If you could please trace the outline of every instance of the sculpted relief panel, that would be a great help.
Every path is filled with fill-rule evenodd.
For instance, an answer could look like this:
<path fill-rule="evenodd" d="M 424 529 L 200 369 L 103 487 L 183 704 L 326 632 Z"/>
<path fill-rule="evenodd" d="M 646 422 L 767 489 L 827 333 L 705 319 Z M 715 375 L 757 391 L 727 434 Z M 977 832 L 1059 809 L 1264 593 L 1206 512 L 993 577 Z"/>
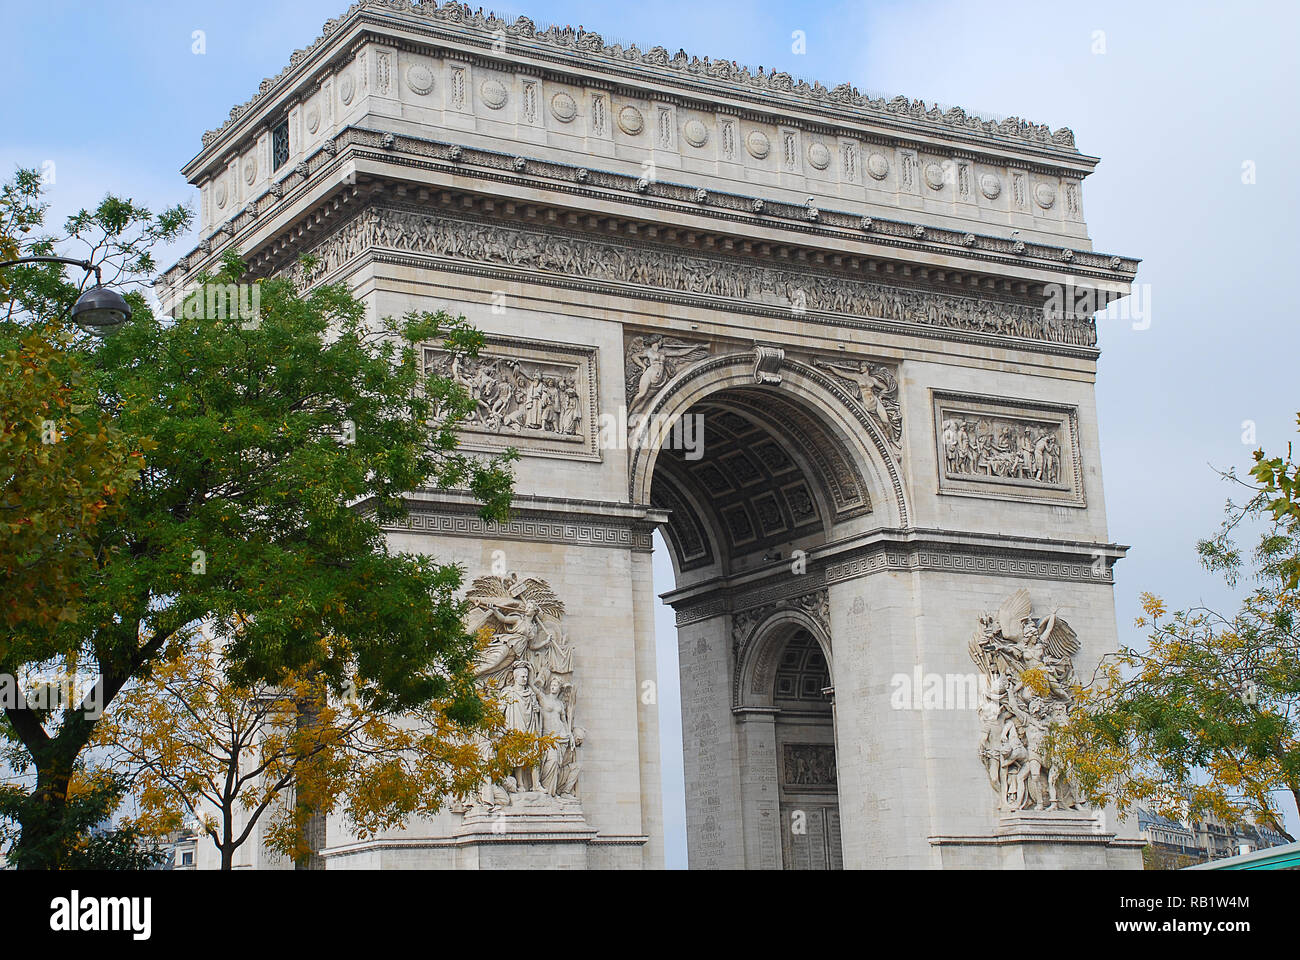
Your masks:
<path fill-rule="evenodd" d="M 896 447 L 901 444 L 903 429 L 897 374 L 897 369 L 861 360 L 830 360 L 817 358 L 812 361 L 814 365 L 824 370 L 834 377 L 861 403 L 868 413 L 877 420 L 888 440 Z"/>
<path fill-rule="evenodd" d="M 599 460 L 596 388 L 596 360 L 595 349 L 486 335 L 484 347 L 475 358 L 459 356 L 430 345 L 424 351 L 426 370 L 454 380 L 467 391 L 475 406 L 462 425 L 463 445 L 468 449 L 499 450 L 512 446 L 526 454 Z"/>
<path fill-rule="evenodd" d="M 1084 506 L 1076 407 L 1031 403 L 1010 404 L 983 397 L 935 394 L 934 406 L 940 493 L 956 494 Z"/>
<path fill-rule="evenodd" d="M 1074 677 L 1072 657 L 1081 649 L 1076 632 L 1054 612 L 1045 618 L 1033 618 L 1029 593 L 1021 588 L 1003 602 L 996 615 L 983 616 L 969 644 L 970 655 L 982 673 L 982 690 L 979 703 L 980 754 L 992 786 L 997 790 L 999 809 L 1007 814 L 1032 807 L 1037 810 L 1083 809 L 1084 804 L 1066 769 L 1049 761 L 1044 748 L 1051 726 L 1065 721 L 1074 699 L 1070 689 Z"/>
<path fill-rule="evenodd" d="M 660 335 L 633 336 L 627 343 L 625 355 L 627 409 L 634 412 L 643 401 L 663 386 L 682 369 L 708 356 L 708 348 L 705 344 L 688 342 Z"/>
<path fill-rule="evenodd" d="M 522 580 L 513 572 L 506 577 L 486 576 L 475 579 L 466 596 L 471 608 L 465 624 L 470 633 L 489 630 L 493 637 L 475 664 L 475 675 L 500 699 L 509 729 L 532 735 L 557 737 L 557 744 L 543 752 L 538 764 L 514 769 L 501 783 L 485 783 L 467 805 L 493 811 L 503 807 L 562 807 L 576 804 L 580 773 L 579 750 L 587 736 L 585 730 L 574 723 L 576 695 L 573 679 L 573 647 L 562 627 L 564 606 L 546 581 L 534 578 Z"/>
<path fill-rule="evenodd" d="M 1089 318 L 1060 317 L 1040 305 L 911 289 L 841 277 L 689 255 L 666 249 L 625 246 L 576 236 L 463 219 L 392 207 L 371 207 L 311 251 L 319 260 L 313 277 L 326 275 L 366 251 L 375 248 L 452 258 L 481 264 L 520 268 L 571 283 L 576 278 L 746 302 L 799 313 L 819 312 L 1088 346 L 1096 345 L 1095 327 Z M 296 263 L 289 272 L 302 271 Z"/>

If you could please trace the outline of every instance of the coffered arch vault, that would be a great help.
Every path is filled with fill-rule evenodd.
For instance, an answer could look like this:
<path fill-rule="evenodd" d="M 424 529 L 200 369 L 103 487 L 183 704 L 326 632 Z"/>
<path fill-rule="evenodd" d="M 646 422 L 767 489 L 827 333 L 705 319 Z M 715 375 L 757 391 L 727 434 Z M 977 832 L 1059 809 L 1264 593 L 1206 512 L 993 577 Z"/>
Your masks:
<path fill-rule="evenodd" d="M 902 473 L 891 444 L 876 421 L 834 378 L 810 365 L 782 356 L 772 370 L 757 372 L 758 352 L 746 351 L 711 357 L 684 369 L 665 383 L 640 412 L 645 427 L 633 434 L 629 465 L 629 494 L 633 503 L 660 503 L 671 508 L 668 499 L 711 499 L 723 491 L 743 491 L 750 484 L 735 475 L 736 466 L 767 471 L 772 482 L 789 478 L 790 492 L 806 484 L 811 502 L 805 507 L 786 510 L 795 528 L 812 525 L 814 516 L 827 536 L 835 523 L 870 513 L 878 527 L 906 527 L 909 513 Z M 702 415 L 704 426 L 704 454 L 697 467 L 669 446 L 674 422 L 687 413 Z M 652 493 L 658 477 L 675 490 L 664 494 Z M 754 450 L 755 457 L 742 456 L 741 446 Z"/>

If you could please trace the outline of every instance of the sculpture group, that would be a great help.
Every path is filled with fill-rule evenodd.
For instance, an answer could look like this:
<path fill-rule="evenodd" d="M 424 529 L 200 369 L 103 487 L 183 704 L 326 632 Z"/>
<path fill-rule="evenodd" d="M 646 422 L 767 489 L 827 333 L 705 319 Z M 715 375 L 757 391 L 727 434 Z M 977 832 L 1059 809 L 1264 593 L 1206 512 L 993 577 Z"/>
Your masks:
<path fill-rule="evenodd" d="M 991 477 L 1030 480 L 1055 486 L 1061 482 L 1061 446 L 1056 427 L 1042 424 L 997 420 L 990 418 L 950 418 L 944 420 L 942 426 L 942 442 L 946 473 L 951 476 Z"/>
<path fill-rule="evenodd" d="M 1047 755 L 1046 744 L 1052 725 L 1066 722 L 1072 702 L 1073 657 L 1081 648 L 1075 631 L 1055 613 L 1043 619 L 1033 619 L 1029 594 L 1022 588 L 1003 601 L 996 615 L 982 617 L 969 647 L 971 657 L 982 672 L 984 681 L 979 703 L 980 753 L 992 785 L 998 792 L 1000 809 L 1006 814 L 1032 807 L 1036 810 L 1083 809 L 1084 803 L 1064 766 Z"/>
<path fill-rule="evenodd" d="M 533 578 L 522 580 L 514 573 L 505 577 L 486 576 L 475 579 L 466 596 L 471 608 L 465 624 L 472 633 L 489 632 L 491 638 L 475 664 L 475 676 L 494 691 L 504 711 L 507 728 L 527 735 L 554 737 L 554 743 L 543 750 L 538 763 L 517 767 L 499 783 L 485 783 L 470 803 L 494 811 L 525 799 L 536 802 L 577 800 L 580 766 L 578 754 L 586 733 L 574 723 L 575 693 L 572 678 L 573 648 L 560 626 L 565 607 L 545 581 Z"/>
<path fill-rule="evenodd" d="M 574 376 L 565 376 L 566 371 L 553 371 L 505 357 L 474 358 L 452 353 L 430 353 L 430 372 L 453 380 L 466 390 L 475 405 L 463 422 L 466 427 L 498 432 L 555 434 L 562 437 L 579 435 L 581 428 L 581 400 Z"/>

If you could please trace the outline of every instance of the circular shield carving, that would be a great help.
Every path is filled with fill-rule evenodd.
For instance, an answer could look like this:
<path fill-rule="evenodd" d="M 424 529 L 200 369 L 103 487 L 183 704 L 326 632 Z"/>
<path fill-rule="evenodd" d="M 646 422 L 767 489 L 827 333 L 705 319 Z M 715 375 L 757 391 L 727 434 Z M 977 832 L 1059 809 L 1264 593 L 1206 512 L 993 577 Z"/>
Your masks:
<path fill-rule="evenodd" d="M 480 95 L 485 105 L 494 110 L 499 110 L 506 104 L 508 97 L 508 92 L 504 84 L 499 80 L 491 78 L 484 81 L 480 87 Z"/>
<path fill-rule="evenodd" d="M 637 136 L 644 130 L 644 120 L 642 114 L 635 106 L 625 105 L 620 110 L 617 117 L 618 126 L 624 133 L 630 136 Z"/>
<path fill-rule="evenodd" d="M 940 190 L 944 184 L 944 172 L 942 167 L 939 163 L 931 162 L 924 167 L 924 177 L 927 184 L 932 190 Z"/>
<path fill-rule="evenodd" d="M 767 136 L 761 131 L 755 130 L 749 133 L 746 139 L 746 147 L 749 153 L 757 159 L 762 159 L 768 156 L 770 149 L 770 142 Z"/>
<path fill-rule="evenodd" d="M 809 163 L 815 168 L 819 170 L 824 170 L 830 165 L 831 155 L 829 149 L 821 141 L 815 141 L 808 147 L 808 155 Z"/>
<path fill-rule="evenodd" d="M 224 177 L 217 182 L 215 189 L 215 200 L 218 207 L 222 208 L 225 206 L 228 196 L 226 183 Z"/>
<path fill-rule="evenodd" d="M 1035 200 L 1040 207 L 1044 209 L 1050 209 L 1054 204 L 1056 200 L 1057 194 L 1055 187 L 1048 183 L 1043 182 L 1036 185 L 1034 189 L 1034 196 Z"/>
<path fill-rule="evenodd" d="M 708 131 L 704 124 L 698 119 L 692 119 L 687 121 L 683 127 L 683 138 L 692 146 L 698 148 L 703 147 L 706 143 L 708 139 Z"/>
<path fill-rule="evenodd" d="M 888 174 L 890 169 L 888 160 L 885 155 L 878 152 L 872 152 L 868 158 L 867 163 L 867 170 L 869 175 L 875 180 L 879 181 L 884 179 Z"/>
<path fill-rule="evenodd" d="M 246 183 L 250 185 L 254 183 L 257 173 L 257 166 L 256 159 L 250 156 L 245 162 L 244 167 L 244 178 Z"/>
<path fill-rule="evenodd" d="M 551 99 L 550 105 L 553 116 L 561 122 L 566 123 L 571 122 L 577 114 L 577 106 L 573 97 L 566 92 L 561 91 L 555 94 Z"/>
<path fill-rule="evenodd" d="M 339 79 L 339 93 L 341 101 L 346 105 L 351 103 L 355 90 L 354 81 L 351 72 L 344 72 Z"/>
<path fill-rule="evenodd" d="M 420 96 L 428 95 L 434 87 L 434 78 L 430 69 L 422 64 L 414 64 L 407 69 L 406 74 L 407 85 L 410 90 Z"/>
<path fill-rule="evenodd" d="M 991 173 L 985 173 L 980 178 L 979 182 L 981 191 L 985 197 L 991 200 L 996 198 L 1000 195 L 1002 187 L 1000 179 L 995 175 Z"/>
<path fill-rule="evenodd" d="M 319 108 L 316 104 L 312 104 L 308 109 L 306 113 L 306 125 L 309 132 L 315 134 L 319 128 L 321 116 Z"/>

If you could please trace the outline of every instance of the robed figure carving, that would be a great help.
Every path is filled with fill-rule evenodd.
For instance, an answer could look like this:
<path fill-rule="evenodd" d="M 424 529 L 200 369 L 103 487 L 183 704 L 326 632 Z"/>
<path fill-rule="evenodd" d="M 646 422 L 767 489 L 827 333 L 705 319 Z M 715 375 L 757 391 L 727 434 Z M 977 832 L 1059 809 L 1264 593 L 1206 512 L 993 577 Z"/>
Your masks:
<path fill-rule="evenodd" d="M 465 623 L 471 634 L 489 630 L 492 637 L 476 661 L 474 671 L 480 682 L 491 688 L 502 705 L 508 729 L 532 735 L 554 737 L 555 743 L 543 751 L 539 764 L 517 768 L 500 784 L 485 784 L 476 801 L 492 809 L 515 802 L 519 795 L 529 795 L 531 799 L 576 799 L 580 766 L 578 752 L 586 733 L 574 723 L 576 695 L 573 680 L 573 650 L 568 636 L 562 631 L 563 604 L 543 579 L 522 579 L 513 572 L 506 577 L 488 576 L 476 578 L 465 597 L 471 607 Z"/>

